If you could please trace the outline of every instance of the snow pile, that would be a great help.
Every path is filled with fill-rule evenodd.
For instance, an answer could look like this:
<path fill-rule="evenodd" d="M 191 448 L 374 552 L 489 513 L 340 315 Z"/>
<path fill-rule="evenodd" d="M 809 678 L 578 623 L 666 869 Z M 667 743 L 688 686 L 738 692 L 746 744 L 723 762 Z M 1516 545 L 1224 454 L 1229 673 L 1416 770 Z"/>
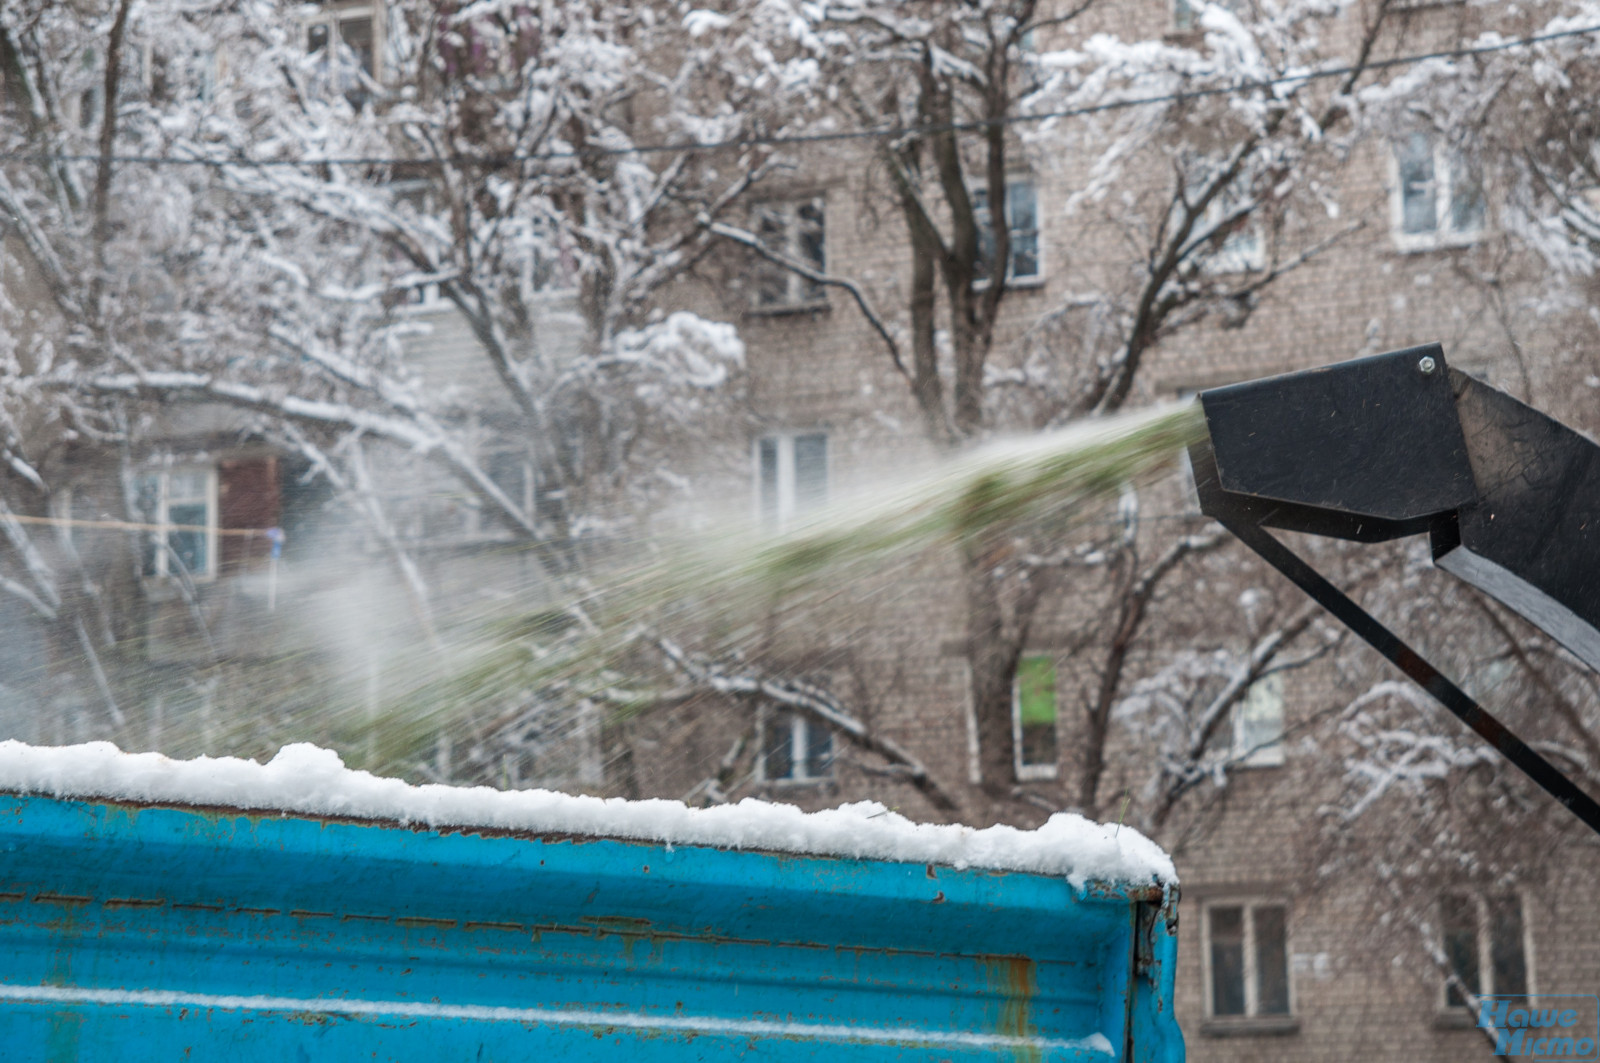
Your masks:
<path fill-rule="evenodd" d="M 346 768 L 337 753 L 308 744 L 286 745 L 267 765 L 231 757 L 176 761 L 157 753 L 126 754 L 105 741 L 67 747 L 39 747 L 0 741 L 0 791 L 159 804 L 181 804 L 387 820 L 438 827 L 481 827 L 547 834 L 577 834 L 674 844 L 826 855 L 1038 873 L 1066 878 L 1076 889 L 1093 882 L 1173 885 L 1178 880 L 1171 860 L 1158 846 L 1131 828 L 1097 824 L 1076 815 L 1058 814 L 1037 830 L 914 823 L 873 801 L 810 814 L 792 806 L 747 799 L 737 804 L 700 809 L 669 800 L 633 801 L 569 795 L 544 790 L 516 791 L 412 784 Z"/>

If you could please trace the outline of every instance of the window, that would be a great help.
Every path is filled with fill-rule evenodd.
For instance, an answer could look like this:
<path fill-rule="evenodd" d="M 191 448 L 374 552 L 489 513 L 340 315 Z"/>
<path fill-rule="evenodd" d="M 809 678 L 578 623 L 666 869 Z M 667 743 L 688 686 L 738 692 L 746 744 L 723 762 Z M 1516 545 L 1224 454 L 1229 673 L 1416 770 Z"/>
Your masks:
<path fill-rule="evenodd" d="M 1018 664 L 1013 687 L 1013 733 L 1016 773 L 1018 780 L 1054 779 L 1058 771 L 1056 673 L 1054 658 L 1043 655 L 1023 656 Z"/>
<path fill-rule="evenodd" d="M 378 78 L 376 20 L 372 6 L 326 9 L 305 22 L 307 52 L 315 61 L 317 86 L 323 90 L 342 92 L 353 107 L 360 108 L 367 100 L 369 83 Z"/>
<path fill-rule="evenodd" d="M 178 101 L 192 100 L 206 102 L 214 100 L 217 84 L 224 70 L 223 53 L 215 48 L 209 49 L 175 51 L 170 53 L 152 52 L 150 63 L 150 92 L 155 99 Z"/>
<path fill-rule="evenodd" d="M 1031 178 L 1014 178 L 1007 181 L 1005 213 L 1010 242 L 1006 279 L 1014 283 L 1025 283 L 1041 280 L 1041 267 L 1036 186 Z M 995 251 L 993 221 L 989 205 L 987 188 L 978 188 L 973 191 L 972 201 L 979 242 L 978 280 L 985 283 L 990 278 Z"/>
<path fill-rule="evenodd" d="M 1394 144 L 1394 190 L 1392 206 L 1395 244 L 1405 251 L 1470 242 L 1485 227 L 1486 205 L 1479 177 L 1465 159 L 1439 144 L 1428 134 L 1418 132 Z"/>
<path fill-rule="evenodd" d="M 773 709 L 765 715 L 762 728 L 762 777 L 765 781 L 783 783 L 813 783 L 831 780 L 833 776 L 833 742 L 831 732 L 824 726 L 802 713 Z"/>
<path fill-rule="evenodd" d="M 1282 741 L 1284 722 L 1283 680 L 1281 674 L 1271 674 L 1260 679 L 1252 685 L 1237 707 L 1234 716 L 1234 756 L 1241 765 L 1255 767 L 1280 766 L 1284 761 Z"/>
<path fill-rule="evenodd" d="M 1265 1018 L 1291 1015 L 1287 931 L 1287 905 L 1280 901 L 1233 901 L 1207 905 L 1204 918 L 1207 1013 L 1217 1019 Z"/>
<path fill-rule="evenodd" d="M 516 75 L 528 60 L 538 55 L 540 42 L 539 16 L 530 4 L 473 5 L 468 3 L 438 4 L 437 43 L 446 82 L 474 77 L 482 88 L 497 91 L 513 86 Z"/>
<path fill-rule="evenodd" d="M 1262 269 L 1266 265 L 1261 232 L 1252 215 L 1226 222 L 1228 218 L 1244 206 L 1243 196 L 1231 185 L 1212 200 L 1201 221 L 1203 231 L 1212 231 L 1225 224 L 1229 226 L 1226 231 L 1210 240 L 1211 250 L 1203 267 L 1214 273 L 1249 272 Z"/>
<path fill-rule="evenodd" d="M 1529 991 L 1529 975 L 1525 952 L 1523 911 L 1520 895 L 1510 894 L 1488 897 L 1464 893 L 1448 893 L 1440 899 L 1441 945 L 1451 973 L 1459 986 L 1447 980 L 1444 989 L 1445 1008 L 1465 1008 L 1467 1003 L 1462 988 L 1473 995 L 1526 995 Z"/>
<path fill-rule="evenodd" d="M 1199 16 L 1205 0 L 1172 0 L 1171 6 L 1172 18 L 1172 30 L 1176 33 L 1190 33 L 1199 29 Z M 1243 0 L 1211 0 L 1213 3 L 1242 17 L 1245 13 Z"/>
<path fill-rule="evenodd" d="M 828 451 L 826 434 L 821 432 L 764 436 L 757 441 L 755 450 L 758 512 L 762 521 L 770 526 L 781 527 L 797 517 L 826 503 L 828 480 Z"/>
<path fill-rule="evenodd" d="M 755 234 L 762 246 L 775 254 L 822 273 L 826 268 L 824 200 L 820 196 L 796 201 L 758 204 L 754 210 L 753 223 Z M 762 259 L 757 266 L 754 302 L 757 309 L 768 310 L 815 307 L 827 304 L 824 286 L 776 263 Z"/>
<path fill-rule="evenodd" d="M 152 531 L 145 538 L 142 570 L 146 577 L 163 577 L 185 572 L 194 579 L 215 575 L 217 559 L 217 481 L 214 468 L 193 465 L 143 473 L 136 480 L 137 499 L 144 522 L 161 526 L 161 531 Z"/>

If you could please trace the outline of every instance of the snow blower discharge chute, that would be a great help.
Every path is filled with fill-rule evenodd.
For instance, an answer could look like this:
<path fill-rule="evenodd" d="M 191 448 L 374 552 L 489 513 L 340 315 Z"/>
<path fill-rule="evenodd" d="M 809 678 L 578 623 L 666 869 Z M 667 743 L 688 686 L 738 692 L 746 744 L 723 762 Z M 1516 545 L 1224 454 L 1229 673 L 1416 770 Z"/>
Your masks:
<path fill-rule="evenodd" d="M 1428 533 L 1435 563 L 1520 614 L 1600 672 L 1600 446 L 1505 393 L 1447 366 L 1441 346 L 1433 344 L 1206 391 L 1200 397 L 1210 437 L 1189 452 L 1201 508 L 1325 607 L 1599 834 L 1600 804 L 1266 529 L 1272 528 L 1371 543 Z"/>

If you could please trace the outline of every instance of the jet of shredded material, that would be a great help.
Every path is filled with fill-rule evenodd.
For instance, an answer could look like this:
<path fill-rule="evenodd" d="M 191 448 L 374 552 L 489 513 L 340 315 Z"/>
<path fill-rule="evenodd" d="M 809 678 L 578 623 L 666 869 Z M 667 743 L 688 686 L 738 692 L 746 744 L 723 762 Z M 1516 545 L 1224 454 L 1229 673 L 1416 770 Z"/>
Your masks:
<path fill-rule="evenodd" d="M 1157 845 L 1131 828 L 1095 823 L 1075 814 L 1057 814 L 1035 830 L 914 823 L 875 802 L 860 802 L 809 814 L 793 806 L 748 799 L 732 805 L 696 809 L 677 801 L 608 799 L 538 790 L 517 791 L 413 784 L 346 768 L 337 753 L 308 744 L 287 745 L 267 764 L 230 757 L 175 760 L 157 753 L 128 754 L 107 742 L 52 748 L 0 741 L 0 791 L 68 798 L 94 798 L 155 805 L 192 805 L 381 820 L 438 827 L 480 827 L 544 834 L 575 834 L 678 845 L 781 852 L 1035 873 L 1063 877 L 1077 890 L 1091 882 L 1170 886 L 1178 882 L 1173 863 Z"/>

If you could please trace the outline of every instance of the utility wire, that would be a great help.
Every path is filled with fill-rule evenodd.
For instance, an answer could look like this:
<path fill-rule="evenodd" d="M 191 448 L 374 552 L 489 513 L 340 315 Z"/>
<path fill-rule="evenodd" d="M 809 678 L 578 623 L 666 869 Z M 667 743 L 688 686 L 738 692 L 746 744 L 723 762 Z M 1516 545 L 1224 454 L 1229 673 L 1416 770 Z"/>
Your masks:
<path fill-rule="evenodd" d="M 92 519 L 34 516 L 13 513 L 3 517 L 4 521 L 35 525 L 132 531 L 171 532 L 194 531 L 229 536 L 265 537 L 270 539 L 282 536 L 281 528 L 223 528 L 212 525 L 137 522 L 105 519 L 98 520 Z"/>
<path fill-rule="evenodd" d="M 185 157 L 154 155 L 111 155 L 110 162 L 129 165 L 222 167 L 401 166 L 419 167 L 458 164 L 497 167 L 530 162 L 762 147 L 777 147 L 951 132 L 965 132 L 1080 117 L 1162 103 L 1183 102 L 1346 76 L 1355 73 L 1404 67 L 1431 60 L 1458 58 L 1494 53 L 1552 41 L 1600 33 L 1600 24 L 1474 46 L 1420 53 L 1245 82 L 1232 86 L 1206 88 L 1118 100 L 1054 111 L 906 127 L 897 126 L 823 133 L 741 137 L 727 139 L 644 144 L 621 148 L 601 147 L 491 156 L 455 154 L 432 158 L 385 156 L 335 156 L 305 159 L 276 158 L 272 159 Z M 99 154 L 16 152 L 0 154 L 0 162 L 100 162 Z"/>

